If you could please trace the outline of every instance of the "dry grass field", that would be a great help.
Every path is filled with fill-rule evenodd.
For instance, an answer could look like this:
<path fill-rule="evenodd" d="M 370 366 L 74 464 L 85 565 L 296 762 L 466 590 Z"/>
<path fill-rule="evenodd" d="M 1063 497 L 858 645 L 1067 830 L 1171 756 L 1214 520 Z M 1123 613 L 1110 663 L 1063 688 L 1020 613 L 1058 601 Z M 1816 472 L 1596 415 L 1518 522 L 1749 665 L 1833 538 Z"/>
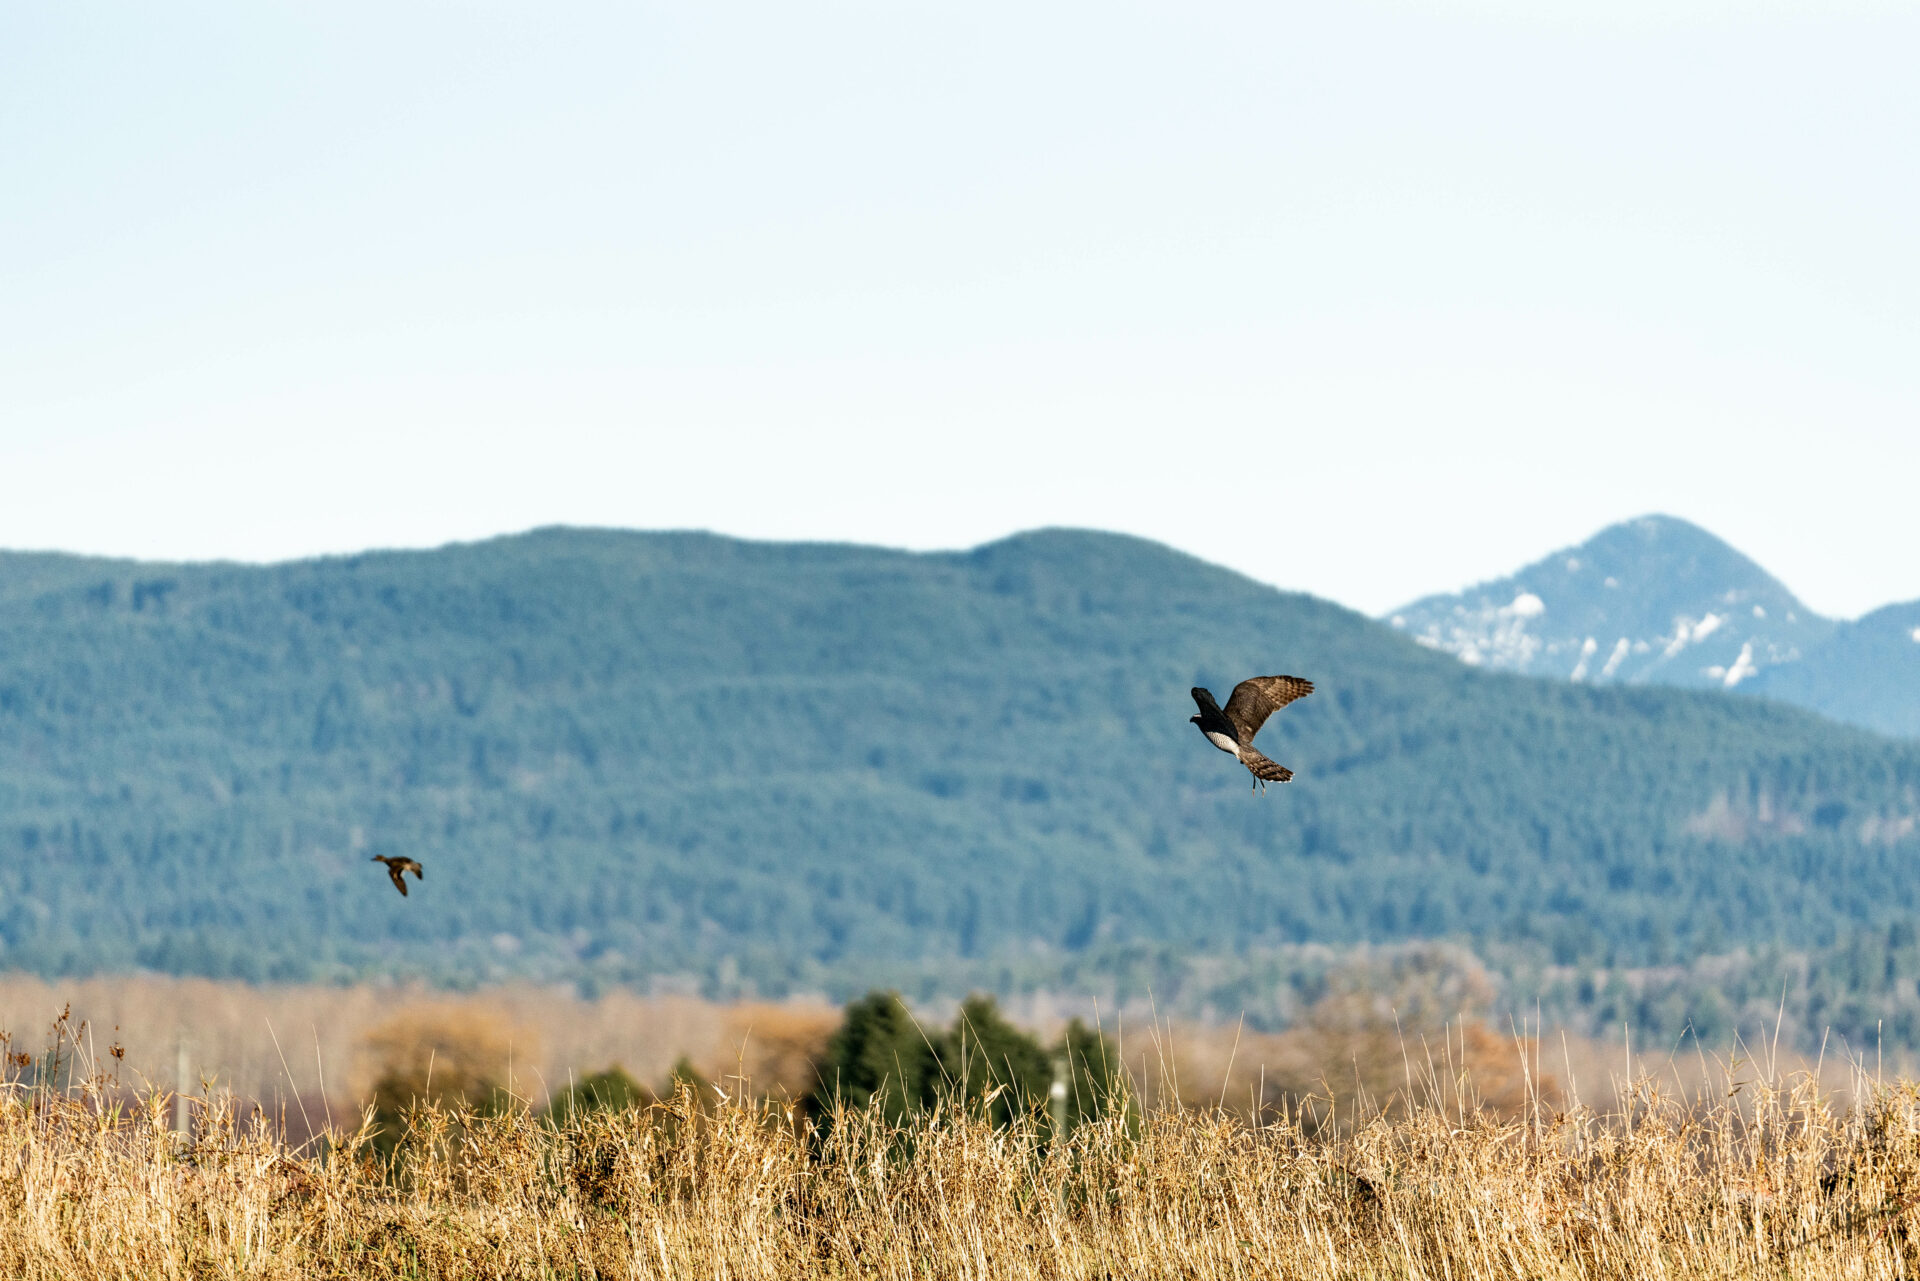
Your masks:
<path fill-rule="evenodd" d="M 1364 1021 L 1317 1029 L 1353 1052 L 1354 1088 L 1309 1098 L 1269 1091 L 1241 1063 L 1308 1049 L 1303 1039 L 1146 1037 L 1126 1090 L 1097 1120 L 1061 1135 L 1043 1110 L 1003 1129 L 953 1106 L 890 1127 L 877 1112 L 806 1117 L 789 1090 L 722 1073 L 717 1096 L 684 1089 L 661 1105 L 543 1117 L 531 1090 L 492 1110 L 429 1101 L 410 1108 L 392 1161 L 378 1157 L 366 1116 L 344 1091 L 304 1142 L 281 1108 L 238 1107 L 221 1087 L 189 1099 L 182 1133 L 172 1092 L 131 1081 L 119 1043 L 68 1018 L 35 1045 L 13 1038 L 0 1105 L 0 1275 L 23 1278 L 1150 1277 L 1903 1277 L 1920 1265 L 1920 1088 L 1862 1073 L 1841 1093 L 1810 1073 L 1711 1058 L 1605 1088 L 1601 1106 L 1582 1102 L 1575 1078 L 1605 1070 L 1567 1052 L 1554 1080 L 1542 1044 L 1469 1027 L 1358 1054 L 1379 1030 Z M 373 1002 L 358 1053 L 410 1054 L 445 1037 L 451 1055 L 525 1055 L 527 1065 L 610 1061 L 611 1043 L 546 1030 L 539 1049 L 517 1039 L 541 1021 L 507 1022 L 512 996 L 426 1001 L 402 1007 L 420 1034 L 400 1047 L 391 1002 Z M 820 1019 L 788 1009 L 787 1048 L 766 1061 L 784 1071 Z M 758 1010 L 704 1012 L 716 1053 Z"/>
<path fill-rule="evenodd" d="M 580 1114 L 558 1127 L 519 1107 L 488 1116 L 460 1109 L 418 1108 L 394 1164 L 376 1162 L 362 1133 L 292 1149 L 260 1115 L 239 1126 L 233 1110 L 198 1100 L 191 1139 L 173 1133 L 166 1095 L 127 1100 L 101 1078 L 58 1092 L 17 1084 L 0 1103 L 0 1271 L 18 1278 L 464 1277 L 1423 1277 L 1908 1276 L 1920 1258 L 1920 1093 L 1906 1084 L 1866 1089 L 1861 1106 L 1837 1112 L 1809 1079 L 1776 1083 L 1725 1077 L 1689 1101 L 1642 1081 L 1613 1116 L 1574 1106 L 1506 1118 L 1475 1108 L 1467 1080 L 1423 1071 L 1413 1106 L 1319 1123 L 1284 1114 L 1257 1125 L 1216 1109 L 1118 1107 L 1063 1137 L 1039 1113 L 1001 1130 L 965 1113 L 942 1109 L 895 1129 L 873 1114 L 843 1113 L 810 1121 L 742 1091 L 703 1105 L 689 1090 L 656 1107 Z"/>

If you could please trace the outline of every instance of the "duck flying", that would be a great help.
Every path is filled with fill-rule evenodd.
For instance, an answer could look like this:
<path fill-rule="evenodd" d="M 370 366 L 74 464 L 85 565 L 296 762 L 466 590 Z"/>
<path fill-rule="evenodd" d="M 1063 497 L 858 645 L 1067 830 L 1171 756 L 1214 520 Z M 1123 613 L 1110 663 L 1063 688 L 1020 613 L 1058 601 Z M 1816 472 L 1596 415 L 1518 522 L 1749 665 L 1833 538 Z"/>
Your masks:
<path fill-rule="evenodd" d="M 1262 790 L 1267 782 L 1287 782 L 1294 776 L 1291 770 L 1272 761 L 1252 746 L 1254 737 L 1274 711 L 1314 691 L 1313 682 L 1290 675 L 1251 677 L 1237 684 L 1223 710 L 1206 687 L 1193 687 L 1190 693 L 1201 711 L 1190 719 L 1212 744 L 1240 761 L 1254 777 L 1254 788 Z"/>
<path fill-rule="evenodd" d="M 395 887 L 403 897 L 408 895 L 408 889 L 403 876 L 407 871 L 411 871 L 416 879 L 423 879 L 422 865 L 417 860 L 407 857 L 373 856 L 372 860 L 386 864 L 389 875 Z"/>

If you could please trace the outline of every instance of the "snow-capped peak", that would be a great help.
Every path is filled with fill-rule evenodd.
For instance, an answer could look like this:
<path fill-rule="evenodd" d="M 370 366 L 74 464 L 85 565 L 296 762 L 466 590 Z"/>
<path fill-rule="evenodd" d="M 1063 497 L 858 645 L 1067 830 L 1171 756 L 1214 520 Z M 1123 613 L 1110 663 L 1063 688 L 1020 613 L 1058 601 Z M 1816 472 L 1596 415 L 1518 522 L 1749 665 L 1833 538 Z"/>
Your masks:
<path fill-rule="evenodd" d="M 1701 529 L 1671 518 L 1649 517 L 1613 526 L 1584 543 L 1546 557 L 1513 575 L 1450 595 L 1429 597 L 1390 613 L 1391 624 L 1426 646 L 1448 652 L 1471 664 L 1578 681 L 1740 685 L 1773 665 L 1794 660 L 1825 638 L 1834 625 L 1810 613 L 1760 567 Z"/>

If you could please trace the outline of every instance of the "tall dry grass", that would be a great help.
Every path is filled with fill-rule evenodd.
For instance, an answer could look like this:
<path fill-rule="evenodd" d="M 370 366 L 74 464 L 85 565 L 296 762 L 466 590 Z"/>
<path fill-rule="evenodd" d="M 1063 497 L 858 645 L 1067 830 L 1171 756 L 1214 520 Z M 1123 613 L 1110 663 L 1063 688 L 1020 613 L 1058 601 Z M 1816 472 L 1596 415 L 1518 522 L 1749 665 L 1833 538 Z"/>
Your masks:
<path fill-rule="evenodd" d="M 392 1164 L 373 1160 L 365 1131 L 294 1148 L 261 1113 L 245 1117 L 220 1097 L 196 1099 L 191 1137 L 173 1134 L 164 1092 L 129 1097 L 83 1037 L 67 1046 L 72 1085 L 16 1062 L 0 1103 L 0 1276 L 37 1278 L 1245 1277 L 1859 1277 L 1912 1275 L 1920 1251 L 1920 1086 L 1861 1082 L 1856 1106 L 1839 1108 L 1812 1077 L 1762 1079 L 1743 1063 L 1712 1065 L 1691 1095 L 1647 1078 L 1626 1085 L 1612 1113 L 1535 1096 L 1514 1115 L 1485 1109 L 1460 1063 L 1402 1053 L 1407 1093 L 1393 1110 L 1269 1111 L 1258 1124 L 1223 1110 L 1143 1100 L 1063 1136 L 1039 1113 L 997 1129 L 977 1111 L 945 1107 L 896 1127 L 872 1111 L 806 1119 L 733 1080 L 705 1110 L 689 1089 L 663 1107 L 574 1114 L 552 1125 L 521 1104 L 490 1112 L 420 1101 Z"/>

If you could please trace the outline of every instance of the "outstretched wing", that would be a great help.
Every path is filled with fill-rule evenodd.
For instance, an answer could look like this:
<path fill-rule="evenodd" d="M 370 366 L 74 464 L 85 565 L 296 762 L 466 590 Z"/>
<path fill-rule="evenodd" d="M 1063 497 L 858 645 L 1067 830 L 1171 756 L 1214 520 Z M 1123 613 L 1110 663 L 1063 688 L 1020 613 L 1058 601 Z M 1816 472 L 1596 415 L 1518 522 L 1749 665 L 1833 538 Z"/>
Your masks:
<path fill-rule="evenodd" d="M 390 878 L 402 896 L 408 896 L 408 889 L 404 880 L 404 866 L 397 862 L 388 864 Z"/>
<path fill-rule="evenodd" d="M 405 865 L 406 869 L 411 871 L 417 879 L 424 879 L 424 874 L 422 866 L 417 860 L 408 859 Z"/>
<path fill-rule="evenodd" d="M 1193 687 L 1190 691 L 1192 697 L 1202 713 L 1208 715 L 1220 713 L 1220 709 L 1213 696 L 1209 690 L 1203 687 Z"/>
<path fill-rule="evenodd" d="M 1273 712 L 1293 701 L 1313 692 L 1314 686 L 1311 681 L 1288 675 L 1249 678 L 1236 685 L 1223 711 L 1234 725 L 1240 742 L 1247 745 L 1251 741 Z"/>

